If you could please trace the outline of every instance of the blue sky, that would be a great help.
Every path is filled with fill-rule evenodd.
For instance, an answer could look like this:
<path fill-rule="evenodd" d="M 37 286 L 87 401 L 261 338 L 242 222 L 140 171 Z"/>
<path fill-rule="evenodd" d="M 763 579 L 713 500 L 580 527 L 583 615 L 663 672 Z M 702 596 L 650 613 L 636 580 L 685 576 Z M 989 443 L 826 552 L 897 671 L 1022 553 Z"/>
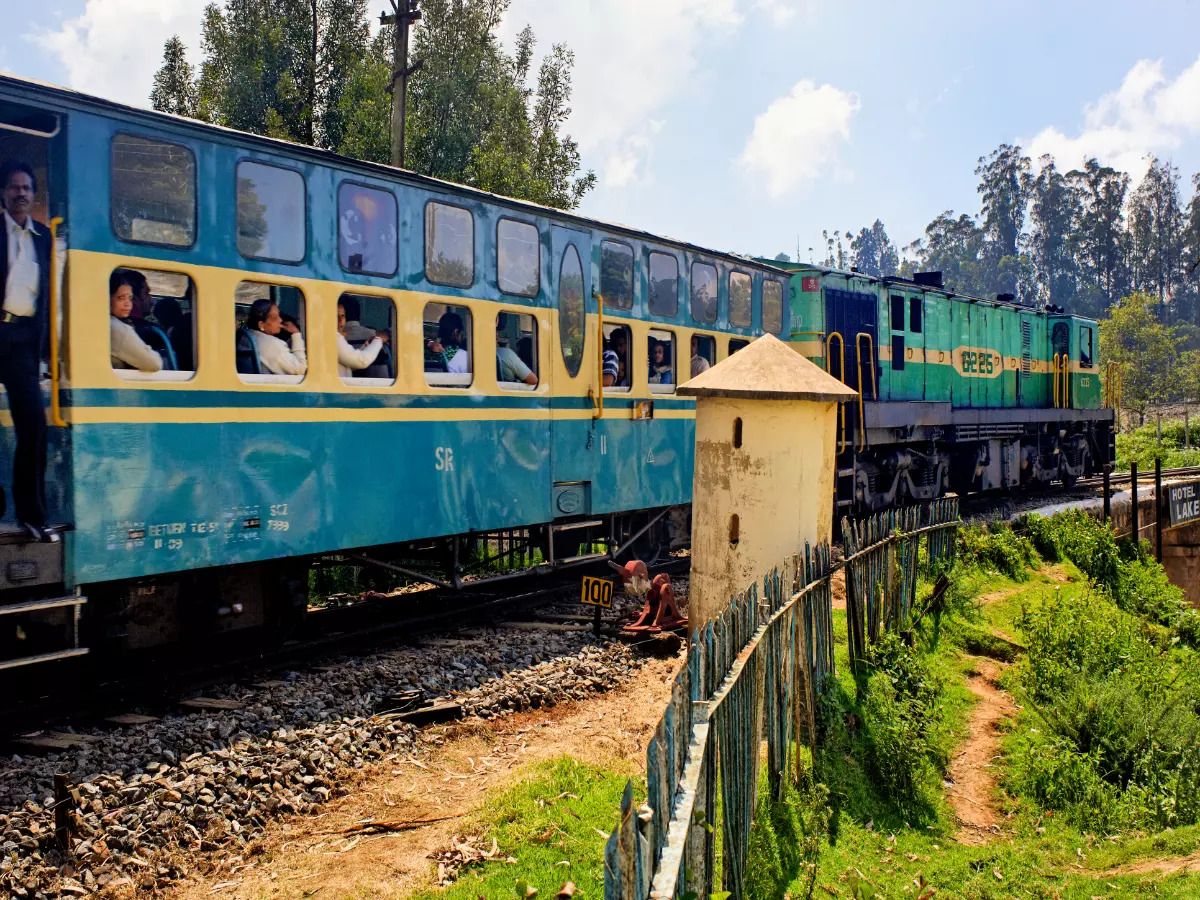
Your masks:
<path fill-rule="evenodd" d="M 510 37 L 529 21 L 544 48 L 565 40 L 576 52 L 574 115 L 569 126 L 601 184 L 584 202 L 582 212 L 721 249 L 769 254 L 819 249 L 821 228 L 858 229 L 880 216 L 898 245 L 918 237 L 927 221 L 944 209 L 977 213 L 975 160 L 1002 142 L 1018 141 L 1034 153 L 1053 151 L 1062 169 L 1077 165 L 1086 153 L 1139 174 L 1146 152 L 1169 157 L 1179 166 L 1187 199 L 1200 156 L 1200 3 L 1150 0 L 1139 2 L 895 2 L 782 0 L 514 0 L 503 30 Z M 196 55 L 203 0 L 0 0 L 3 22 L 20 24 L 0 32 L 0 69 L 129 102 L 144 103 L 165 37 L 177 31 Z M 382 11 L 384 0 L 372 0 L 372 15 Z"/>

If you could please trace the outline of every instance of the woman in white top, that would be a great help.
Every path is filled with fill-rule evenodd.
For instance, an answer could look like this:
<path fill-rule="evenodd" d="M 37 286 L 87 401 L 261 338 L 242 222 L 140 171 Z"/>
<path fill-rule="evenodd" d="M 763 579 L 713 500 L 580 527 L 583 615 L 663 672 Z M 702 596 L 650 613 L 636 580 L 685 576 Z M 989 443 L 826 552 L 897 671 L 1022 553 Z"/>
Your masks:
<path fill-rule="evenodd" d="M 337 351 L 339 376 L 350 377 L 353 371 L 367 368 L 374 364 L 383 347 L 388 341 L 388 335 L 384 332 L 375 332 L 373 337 L 363 346 L 355 349 L 346 338 L 347 324 L 347 312 L 343 304 L 339 303 L 337 309 L 338 318 Z"/>
<path fill-rule="evenodd" d="M 115 273 L 110 279 L 110 345 L 111 363 L 114 369 L 134 369 L 146 372 L 157 372 L 163 369 L 163 360 L 160 354 L 143 341 L 132 326 L 126 322 L 132 311 L 134 299 L 132 281 L 122 273 Z"/>
<path fill-rule="evenodd" d="M 245 326 L 255 344 L 260 366 L 264 373 L 295 375 L 305 375 L 307 367 L 306 352 L 303 337 L 296 325 L 282 319 L 277 305 L 268 299 L 259 299 L 252 304 Z M 287 344 L 280 336 L 281 332 L 288 334 Z"/>

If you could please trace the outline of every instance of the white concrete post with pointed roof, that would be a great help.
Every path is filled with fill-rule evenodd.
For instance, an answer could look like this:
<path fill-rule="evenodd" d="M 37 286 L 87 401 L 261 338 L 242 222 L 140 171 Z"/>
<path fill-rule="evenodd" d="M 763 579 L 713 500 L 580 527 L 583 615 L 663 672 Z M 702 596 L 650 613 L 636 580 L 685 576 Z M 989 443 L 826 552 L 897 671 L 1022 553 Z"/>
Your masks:
<path fill-rule="evenodd" d="M 766 335 L 677 388 L 679 395 L 696 397 L 695 457 L 692 499 L 692 563 L 688 606 L 689 628 L 693 631 L 727 607 L 732 597 L 810 544 L 831 538 L 836 458 L 837 404 L 857 397 L 857 393 L 771 335 Z"/>

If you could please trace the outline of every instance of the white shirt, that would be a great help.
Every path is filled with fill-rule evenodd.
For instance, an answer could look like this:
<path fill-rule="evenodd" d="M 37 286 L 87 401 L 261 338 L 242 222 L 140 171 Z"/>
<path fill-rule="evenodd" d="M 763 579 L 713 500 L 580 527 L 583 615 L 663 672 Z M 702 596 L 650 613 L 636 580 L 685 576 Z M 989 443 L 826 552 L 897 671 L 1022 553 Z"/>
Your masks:
<path fill-rule="evenodd" d="M 27 216 L 25 226 L 20 226 L 5 210 L 3 217 L 7 239 L 8 266 L 3 310 L 13 315 L 32 316 L 36 313 L 40 268 L 37 260 L 33 237 L 36 232 L 32 217 Z"/>
<path fill-rule="evenodd" d="M 163 361 L 160 354 L 143 341 L 132 326 L 115 317 L 110 315 L 110 350 L 112 367 L 116 369 L 135 369 L 147 372 L 159 372 L 163 367 Z"/>
<path fill-rule="evenodd" d="M 274 374 L 305 375 L 307 367 L 306 353 L 303 336 L 299 332 L 291 334 L 289 341 L 285 342 L 278 337 L 267 334 L 257 329 L 248 329 L 257 351 L 260 366 L 265 373 Z"/>
<path fill-rule="evenodd" d="M 447 372 L 454 374 L 470 374 L 471 370 L 470 365 L 470 353 L 462 348 L 457 348 L 455 354 L 447 363 Z"/>
<path fill-rule="evenodd" d="M 500 379 L 503 382 L 524 382 L 527 377 L 532 374 L 532 370 L 522 361 L 517 353 L 508 347 L 497 347 Z"/>
<path fill-rule="evenodd" d="M 364 346 L 356 350 L 340 332 L 337 336 L 337 351 L 339 375 L 343 377 L 351 376 L 353 370 L 359 370 L 367 368 L 373 364 L 381 351 L 383 345 L 381 338 L 375 337 Z"/>

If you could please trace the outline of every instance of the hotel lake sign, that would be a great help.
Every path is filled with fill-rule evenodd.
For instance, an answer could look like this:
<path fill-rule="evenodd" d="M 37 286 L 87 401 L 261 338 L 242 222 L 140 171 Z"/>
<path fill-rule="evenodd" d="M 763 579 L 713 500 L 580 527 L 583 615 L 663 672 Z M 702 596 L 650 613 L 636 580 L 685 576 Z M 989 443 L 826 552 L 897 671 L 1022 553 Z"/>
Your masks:
<path fill-rule="evenodd" d="M 1165 485 L 1168 508 L 1169 522 L 1172 527 L 1193 522 L 1200 521 L 1200 481 L 1193 481 L 1184 483 Z"/>

